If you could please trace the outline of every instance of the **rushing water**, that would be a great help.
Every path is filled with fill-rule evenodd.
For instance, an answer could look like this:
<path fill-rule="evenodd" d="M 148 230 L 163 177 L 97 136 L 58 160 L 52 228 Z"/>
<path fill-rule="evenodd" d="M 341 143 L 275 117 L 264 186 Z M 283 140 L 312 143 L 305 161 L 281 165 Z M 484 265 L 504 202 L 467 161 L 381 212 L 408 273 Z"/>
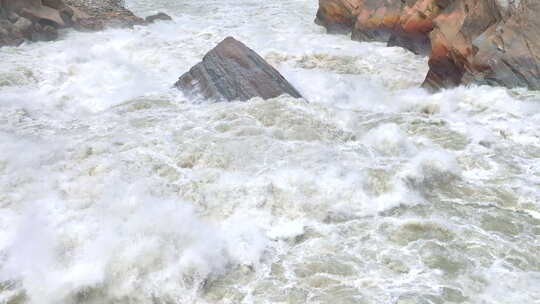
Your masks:
<path fill-rule="evenodd" d="M 386 48 L 381 44 L 352 42 L 345 36 L 331 36 L 312 22 L 317 6 L 316 0 L 132 0 L 129 7 L 142 16 L 165 10 L 175 20 L 129 30 L 113 29 L 98 33 L 63 32 L 60 41 L 0 49 L 0 303 L 100 303 L 540 303 L 540 93 L 487 87 L 458 88 L 431 95 L 417 88 L 427 70 L 427 60 L 397 48 Z M 190 100 L 170 86 L 217 43 L 230 34 L 243 41 L 277 67 L 309 101 L 280 97 L 273 100 L 212 104 L 203 100 Z"/>

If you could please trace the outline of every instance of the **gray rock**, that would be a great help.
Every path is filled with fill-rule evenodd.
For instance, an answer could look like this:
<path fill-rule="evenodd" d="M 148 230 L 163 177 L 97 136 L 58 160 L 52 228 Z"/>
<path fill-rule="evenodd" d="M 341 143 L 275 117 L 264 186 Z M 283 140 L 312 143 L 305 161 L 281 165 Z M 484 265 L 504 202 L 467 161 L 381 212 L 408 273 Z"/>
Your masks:
<path fill-rule="evenodd" d="M 473 68 L 465 71 L 464 82 L 497 85 L 508 87 L 525 87 L 540 91 L 540 0 L 521 0 L 519 5 L 512 13 L 510 18 L 494 25 L 480 36 L 473 41 L 473 45 L 478 51 L 471 60 Z"/>
<path fill-rule="evenodd" d="M 149 23 L 153 23 L 157 21 L 168 21 L 173 19 L 168 15 L 162 12 L 159 12 L 159 13 L 152 15 L 149 16 L 145 18 L 145 21 Z"/>
<path fill-rule="evenodd" d="M 201 62 L 193 67 L 190 71 L 181 76 L 175 86 L 188 94 L 196 94 L 217 101 L 246 101 L 255 97 L 260 97 L 267 99 L 286 94 L 296 98 L 302 98 L 301 94 L 276 70 L 266 62 L 263 58 L 240 42 L 229 36 L 206 54 Z"/>
<path fill-rule="evenodd" d="M 50 25 L 42 25 L 38 23 L 35 26 L 35 30 L 32 34 L 31 39 L 33 41 L 52 41 L 57 39 L 58 37 L 58 30 L 54 27 Z"/>
<path fill-rule="evenodd" d="M 1 25 L 0 26 L 0 37 L 7 37 L 9 35 L 9 31 Z"/>
<path fill-rule="evenodd" d="M 40 20 L 44 19 L 59 25 L 62 26 L 65 24 L 61 17 L 58 10 L 48 6 L 44 5 L 41 0 L 18 0 L 16 1 L 4 1 L 3 5 L 7 12 L 14 12 L 21 16 L 34 20 Z"/>
<path fill-rule="evenodd" d="M 7 18 L 11 23 L 15 23 L 19 18 L 20 16 L 17 14 L 13 12 L 11 12 L 7 14 Z"/>
<path fill-rule="evenodd" d="M 22 17 L 21 17 L 17 19 L 17 20 L 13 25 L 14 30 L 15 30 L 25 36 L 30 36 L 33 30 L 33 24 L 29 19 Z"/>
<path fill-rule="evenodd" d="M 59 10 L 60 10 L 67 6 L 66 5 L 62 0 L 42 0 L 43 5 L 45 5 L 52 8 Z"/>
<path fill-rule="evenodd" d="M 24 42 L 24 38 L 22 34 L 14 28 L 14 25 L 7 20 L 3 19 L 5 20 L 0 19 L 0 46 L 5 46 L 3 45 L 12 46 L 17 46 L 23 43 Z"/>

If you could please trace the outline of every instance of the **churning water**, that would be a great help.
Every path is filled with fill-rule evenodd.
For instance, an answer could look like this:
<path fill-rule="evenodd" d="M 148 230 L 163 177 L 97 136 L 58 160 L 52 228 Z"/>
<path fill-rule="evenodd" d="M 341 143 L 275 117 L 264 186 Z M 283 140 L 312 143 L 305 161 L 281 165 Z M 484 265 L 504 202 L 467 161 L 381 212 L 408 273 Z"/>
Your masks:
<path fill-rule="evenodd" d="M 417 88 L 427 70 L 427 60 L 397 48 L 386 48 L 382 44 L 351 42 L 347 36 L 330 36 L 312 22 L 318 5 L 316 0 L 133 0 L 127 4 L 140 16 L 165 10 L 175 20 L 133 29 L 113 29 L 97 33 L 63 32 L 60 41 L 0 49 L 0 303 L 18 304 L 89 303 L 450 303 L 540 303 L 540 93 L 489 87 L 458 88 L 431 95 Z M 230 35 L 246 43 L 279 69 L 310 101 L 281 97 L 272 100 L 213 104 L 187 98 L 170 86 L 218 42 Z"/>

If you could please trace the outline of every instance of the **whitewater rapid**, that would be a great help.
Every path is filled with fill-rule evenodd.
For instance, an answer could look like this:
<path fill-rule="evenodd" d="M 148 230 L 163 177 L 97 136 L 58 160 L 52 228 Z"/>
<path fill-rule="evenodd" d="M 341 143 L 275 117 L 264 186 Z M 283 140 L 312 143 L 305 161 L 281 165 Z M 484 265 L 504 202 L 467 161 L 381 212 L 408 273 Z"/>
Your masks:
<path fill-rule="evenodd" d="M 154 0 L 131 0 L 126 4 L 142 17 L 163 10 L 175 20 L 132 29 L 110 29 L 99 33 L 62 32 L 59 40 L 0 49 L 0 304 L 101 303 L 540 303 L 540 93 L 491 87 L 458 88 L 431 95 L 418 88 L 427 70 L 427 60 L 399 48 L 386 48 L 383 44 L 352 42 L 348 37 L 330 35 L 313 23 L 317 0 Z M 303 100 L 284 96 L 270 100 L 213 104 L 203 100 L 186 98 L 171 85 L 225 36 L 234 36 L 266 58 L 307 98 Z"/>

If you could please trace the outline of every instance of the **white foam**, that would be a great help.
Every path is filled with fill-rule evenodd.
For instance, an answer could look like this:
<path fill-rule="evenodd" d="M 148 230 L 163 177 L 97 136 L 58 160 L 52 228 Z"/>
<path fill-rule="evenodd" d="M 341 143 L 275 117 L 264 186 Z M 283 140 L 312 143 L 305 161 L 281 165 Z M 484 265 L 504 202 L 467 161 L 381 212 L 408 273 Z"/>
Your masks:
<path fill-rule="evenodd" d="M 97 33 L 63 32 L 60 41 L 0 49 L 0 302 L 8 302 L 25 293 L 28 303 L 103 303 L 125 301 L 132 303 L 164 302 L 173 303 L 324 302 L 328 299 L 390 303 L 406 295 L 423 302 L 425 294 L 444 302 L 443 288 L 450 286 L 474 303 L 478 293 L 484 301 L 528 302 L 536 296 L 534 288 L 536 250 L 529 240 L 537 236 L 534 218 L 540 211 L 539 173 L 540 111 L 537 92 L 488 87 L 463 87 L 430 94 L 419 88 L 427 69 L 427 59 L 378 43 L 359 43 L 339 35 L 329 35 L 313 22 L 317 1 L 136 1 L 130 3 L 142 15 L 166 10 L 175 20 L 132 29 L 111 29 Z M 305 101 L 283 96 L 273 99 L 215 104 L 205 101 L 194 102 L 170 86 L 218 42 L 230 34 L 239 38 L 271 62 L 303 93 Z M 508 247 L 519 243 L 522 264 L 491 265 L 492 258 L 505 259 Z M 426 230 L 423 222 L 434 222 L 453 237 L 450 242 Z M 402 229 L 413 240 L 407 243 L 391 237 Z M 488 216 L 499 218 L 494 226 Z"/>

